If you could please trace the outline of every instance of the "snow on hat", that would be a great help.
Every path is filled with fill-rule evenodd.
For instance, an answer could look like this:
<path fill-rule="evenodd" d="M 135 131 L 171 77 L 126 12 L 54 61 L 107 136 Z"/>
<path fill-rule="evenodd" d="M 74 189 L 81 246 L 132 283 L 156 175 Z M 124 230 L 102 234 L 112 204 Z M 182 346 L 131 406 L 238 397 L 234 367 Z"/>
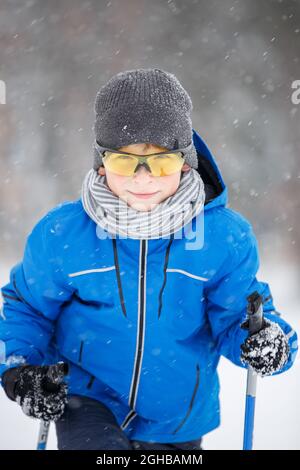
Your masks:
<path fill-rule="evenodd" d="M 191 98 L 178 80 L 173 74 L 157 68 L 150 68 L 146 69 L 135 69 L 121 72 L 111 77 L 107 83 L 101 87 L 96 96 L 95 107 L 96 118 L 94 126 L 95 137 L 94 148 L 94 167 L 96 171 L 102 164 L 102 157 L 97 148 L 96 142 L 104 147 L 115 149 L 135 143 L 149 142 L 173 150 L 186 147 L 192 142 L 191 149 L 186 156 L 185 162 L 193 168 L 198 168 L 197 152 L 193 144 L 191 113 L 193 108 Z"/>

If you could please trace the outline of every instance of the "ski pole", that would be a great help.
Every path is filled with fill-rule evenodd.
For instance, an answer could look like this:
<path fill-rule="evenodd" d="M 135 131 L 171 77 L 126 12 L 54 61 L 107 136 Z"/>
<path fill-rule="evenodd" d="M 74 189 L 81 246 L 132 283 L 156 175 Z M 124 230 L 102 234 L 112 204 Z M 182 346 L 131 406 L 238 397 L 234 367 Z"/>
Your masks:
<path fill-rule="evenodd" d="M 37 450 L 46 450 L 47 441 L 49 432 L 50 425 L 50 421 L 44 421 L 43 419 L 40 423 L 38 438 Z"/>
<path fill-rule="evenodd" d="M 51 386 L 56 385 L 62 382 L 65 376 L 68 372 L 68 364 L 63 362 L 58 362 L 57 364 L 51 365 L 49 367 L 46 378 L 46 384 L 51 391 Z M 37 450 L 46 450 L 47 443 L 50 425 L 51 421 L 41 420 L 38 437 Z"/>
<path fill-rule="evenodd" d="M 243 450 L 252 450 L 254 425 L 255 406 L 257 379 L 257 375 L 251 366 L 248 366 L 247 377 L 246 402 L 245 407 L 244 430 Z M 261 329 L 263 321 L 263 297 L 256 291 L 247 297 L 248 303 L 247 310 L 249 325 L 249 336 L 256 333 Z"/>

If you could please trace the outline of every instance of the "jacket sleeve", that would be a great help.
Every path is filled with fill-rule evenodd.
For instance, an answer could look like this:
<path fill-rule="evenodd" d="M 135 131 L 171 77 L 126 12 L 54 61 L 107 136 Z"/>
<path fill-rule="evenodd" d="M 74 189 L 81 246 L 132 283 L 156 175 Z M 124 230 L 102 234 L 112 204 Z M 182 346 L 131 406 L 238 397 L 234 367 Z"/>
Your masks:
<path fill-rule="evenodd" d="M 266 301 L 263 305 L 264 317 L 279 324 L 289 339 L 290 353 L 288 361 L 282 370 L 274 374 L 275 375 L 289 369 L 294 361 L 297 351 L 297 334 L 275 309 L 271 292 L 268 284 L 257 280 L 256 276 L 259 266 L 259 261 L 257 241 L 250 224 L 246 225 L 232 240 L 229 246 L 229 254 L 216 277 L 206 284 L 205 294 L 207 314 L 211 330 L 218 352 L 239 366 L 246 367 L 240 360 L 240 347 L 248 335 L 247 330 L 241 329 L 241 323 L 247 318 L 247 297 L 256 290 Z"/>
<path fill-rule="evenodd" d="M 22 261 L 11 268 L 9 283 L 2 287 L 1 291 L 3 299 L 3 305 L 0 317 L 0 376 L 7 369 L 24 363 L 33 364 L 41 364 L 55 329 L 55 322 L 63 303 L 70 299 L 72 293 L 64 283 L 57 265 L 57 259 L 51 249 L 49 241 L 49 234 L 46 230 L 47 215 L 36 224 L 28 237 Z"/>

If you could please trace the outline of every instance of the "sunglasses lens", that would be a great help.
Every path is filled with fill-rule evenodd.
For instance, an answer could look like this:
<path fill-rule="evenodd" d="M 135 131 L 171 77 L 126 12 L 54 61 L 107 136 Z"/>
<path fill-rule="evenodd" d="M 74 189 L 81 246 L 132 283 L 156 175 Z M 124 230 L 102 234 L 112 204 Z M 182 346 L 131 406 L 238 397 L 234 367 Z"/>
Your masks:
<path fill-rule="evenodd" d="M 180 171 L 184 163 L 181 152 L 173 152 L 147 157 L 147 163 L 153 176 L 167 176 Z M 118 154 L 118 153 L 106 151 L 103 159 L 104 165 L 108 170 L 116 174 L 124 176 L 132 176 L 134 173 L 139 161 L 138 157 L 129 155 Z"/>
<path fill-rule="evenodd" d="M 121 154 L 110 152 L 106 152 L 103 161 L 106 168 L 110 171 L 119 175 L 126 176 L 132 176 L 138 162 L 138 159 L 132 156 L 125 156 Z"/>
<path fill-rule="evenodd" d="M 148 163 L 152 173 L 155 176 L 167 176 L 180 171 L 184 163 L 181 153 L 171 153 L 150 157 L 148 159 Z"/>

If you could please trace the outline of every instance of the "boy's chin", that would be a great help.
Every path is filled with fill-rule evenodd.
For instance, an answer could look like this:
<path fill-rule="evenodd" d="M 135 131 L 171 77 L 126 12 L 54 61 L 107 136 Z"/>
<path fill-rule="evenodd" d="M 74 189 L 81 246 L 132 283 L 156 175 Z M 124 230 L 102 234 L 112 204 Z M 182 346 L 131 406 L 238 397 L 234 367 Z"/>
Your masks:
<path fill-rule="evenodd" d="M 138 211 L 145 212 L 150 211 L 156 207 L 159 203 L 159 201 L 154 201 L 146 200 L 135 198 L 131 195 L 125 194 L 124 194 L 117 196 L 124 202 L 126 202 L 127 206 L 128 206 Z"/>
<path fill-rule="evenodd" d="M 127 200 L 127 204 L 132 208 L 138 211 L 143 212 L 147 212 L 152 210 L 160 203 L 148 203 L 141 201 L 134 201 L 128 202 Z"/>

